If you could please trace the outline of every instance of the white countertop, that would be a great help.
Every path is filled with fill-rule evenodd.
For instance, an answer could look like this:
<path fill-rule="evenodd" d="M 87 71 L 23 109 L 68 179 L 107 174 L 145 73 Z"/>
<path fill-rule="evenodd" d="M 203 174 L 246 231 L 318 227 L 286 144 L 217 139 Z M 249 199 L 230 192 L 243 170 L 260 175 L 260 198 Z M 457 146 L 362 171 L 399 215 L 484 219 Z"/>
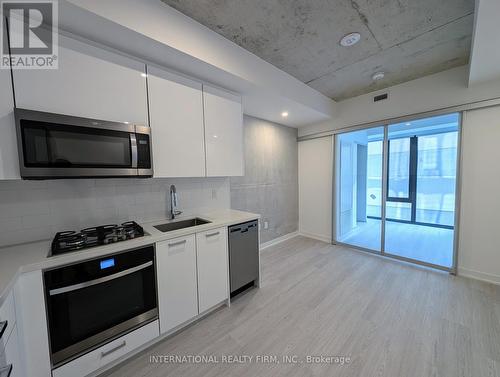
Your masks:
<path fill-rule="evenodd" d="M 189 218 L 198 217 L 211 221 L 210 223 L 167 232 L 158 231 L 154 226 L 168 222 L 173 220 L 163 220 L 139 224 L 144 228 L 146 235 L 139 238 L 68 253 L 47 258 L 50 249 L 51 240 L 35 242 L 0 248 L 0 304 L 4 301 L 20 273 L 45 269 L 89 259 L 154 243 L 160 241 L 175 238 L 220 227 L 228 226 L 260 218 L 260 215 L 236 210 L 219 210 L 195 216 L 178 217 L 175 221 Z"/>

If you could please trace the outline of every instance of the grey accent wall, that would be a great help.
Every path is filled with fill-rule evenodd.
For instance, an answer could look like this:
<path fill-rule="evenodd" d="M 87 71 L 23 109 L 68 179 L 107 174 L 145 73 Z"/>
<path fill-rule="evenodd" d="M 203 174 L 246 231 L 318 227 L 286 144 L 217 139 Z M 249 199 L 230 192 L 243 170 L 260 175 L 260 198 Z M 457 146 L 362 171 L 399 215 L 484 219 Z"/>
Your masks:
<path fill-rule="evenodd" d="M 258 213 L 262 214 L 261 243 L 267 242 L 281 236 L 294 232 L 298 230 L 298 156 L 297 129 L 292 128 L 244 115 L 245 177 L 230 177 L 231 208 Z M 268 222 L 268 229 L 264 229 L 264 222 Z"/>

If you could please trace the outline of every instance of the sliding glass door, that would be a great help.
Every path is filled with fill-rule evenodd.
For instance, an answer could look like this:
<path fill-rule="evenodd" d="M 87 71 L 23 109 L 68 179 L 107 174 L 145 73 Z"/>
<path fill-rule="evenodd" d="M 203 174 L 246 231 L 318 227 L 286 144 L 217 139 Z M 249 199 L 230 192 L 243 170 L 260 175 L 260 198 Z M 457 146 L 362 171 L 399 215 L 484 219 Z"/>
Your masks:
<path fill-rule="evenodd" d="M 368 129 L 345 133 L 336 136 L 337 183 L 336 200 L 337 206 L 336 225 L 336 239 L 341 242 L 375 251 L 381 251 L 381 225 L 382 191 L 383 149 L 384 127 L 375 127 Z"/>
<path fill-rule="evenodd" d="M 385 243 L 384 252 L 390 254 L 448 268 L 453 266 L 454 229 L 455 217 L 455 192 L 457 173 L 459 114 L 453 114 L 431 118 L 421 119 L 415 121 L 388 125 L 388 186 L 386 202 Z M 399 212 L 393 213 L 397 205 L 405 205 Z M 403 144 L 404 148 L 398 149 L 392 147 Z"/>
<path fill-rule="evenodd" d="M 335 241 L 411 261 L 444 269 L 452 269 L 454 265 L 454 243 L 457 172 L 460 120 L 459 114 L 445 115 L 336 134 L 335 227 Z"/>

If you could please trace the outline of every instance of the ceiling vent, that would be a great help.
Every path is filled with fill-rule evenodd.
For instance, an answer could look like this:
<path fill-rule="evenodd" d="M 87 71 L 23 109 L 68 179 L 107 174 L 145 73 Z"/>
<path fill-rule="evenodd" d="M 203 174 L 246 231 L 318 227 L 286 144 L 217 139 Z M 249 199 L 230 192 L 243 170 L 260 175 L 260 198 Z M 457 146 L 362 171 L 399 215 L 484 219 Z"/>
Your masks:
<path fill-rule="evenodd" d="M 384 93 L 382 94 L 381 94 L 374 96 L 373 101 L 376 102 L 387 100 L 389 96 L 388 97 L 388 93 Z"/>

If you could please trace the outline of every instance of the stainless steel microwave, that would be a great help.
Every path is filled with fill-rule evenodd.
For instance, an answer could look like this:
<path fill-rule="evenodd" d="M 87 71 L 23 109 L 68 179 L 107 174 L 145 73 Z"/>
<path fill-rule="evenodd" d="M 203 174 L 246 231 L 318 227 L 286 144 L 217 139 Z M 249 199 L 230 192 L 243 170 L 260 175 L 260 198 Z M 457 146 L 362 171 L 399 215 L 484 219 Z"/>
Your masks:
<path fill-rule="evenodd" d="M 101 177 L 151 177 L 153 173 L 151 161 L 151 150 L 150 131 L 149 127 L 131 124 L 125 122 L 121 123 L 15 108 L 15 116 L 20 166 L 20 174 L 23 179 L 84 178 Z"/>

